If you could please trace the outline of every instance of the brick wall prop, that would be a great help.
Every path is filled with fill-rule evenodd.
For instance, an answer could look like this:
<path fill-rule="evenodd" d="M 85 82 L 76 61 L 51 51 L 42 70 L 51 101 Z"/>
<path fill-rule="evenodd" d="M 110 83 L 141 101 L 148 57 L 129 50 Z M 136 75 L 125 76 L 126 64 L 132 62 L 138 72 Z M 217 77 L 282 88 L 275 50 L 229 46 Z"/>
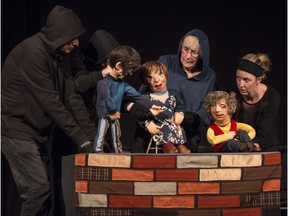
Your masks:
<path fill-rule="evenodd" d="M 64 196 L 67 215 L 99 215 L 103 216 L 108 215 L 126 216 L 135 215 L 158 215 L 201 216 L 241 216 L 280 215 L 280 193 L 281 161 L 280 152 L 259 153 L 229 153 L 169 154 L 80 154 L 69 156 L 63 158 L 63 178 Z"/>

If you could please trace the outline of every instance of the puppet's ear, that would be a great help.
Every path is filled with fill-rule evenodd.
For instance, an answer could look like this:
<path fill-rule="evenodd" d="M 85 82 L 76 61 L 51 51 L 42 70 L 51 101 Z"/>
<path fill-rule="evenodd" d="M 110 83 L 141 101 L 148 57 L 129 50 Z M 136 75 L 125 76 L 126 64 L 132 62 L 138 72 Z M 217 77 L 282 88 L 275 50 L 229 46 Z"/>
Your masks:
<path fill-rule="evenodd" d="M 121 62 L 117 62 L 115 66 L 115 68 L 117 71 L 122 70 L 124 69 L 122 67 L 121 64 L 122 66 Z"/>

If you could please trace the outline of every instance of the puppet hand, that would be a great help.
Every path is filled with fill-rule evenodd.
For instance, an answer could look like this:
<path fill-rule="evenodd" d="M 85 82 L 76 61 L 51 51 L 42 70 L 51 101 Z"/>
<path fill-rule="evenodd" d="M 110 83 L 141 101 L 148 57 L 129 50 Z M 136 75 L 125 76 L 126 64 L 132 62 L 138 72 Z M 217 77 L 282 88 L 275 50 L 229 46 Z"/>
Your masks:
<path fill-rule="evenodd" d="M 175 124 L 179 126 L 179 124 L 180 126 L 184 118 L 184 114 L 180 112 L 175 112 L 174 117 Z"/>
<path fill-rule="evenodd" d="M 153 121 L 150 121 L 146 126 L 146 127 L 150 134 L 155 135 L 155 134 L 159 134 L 160 130 L 161 127 L 156 125 Z"/>

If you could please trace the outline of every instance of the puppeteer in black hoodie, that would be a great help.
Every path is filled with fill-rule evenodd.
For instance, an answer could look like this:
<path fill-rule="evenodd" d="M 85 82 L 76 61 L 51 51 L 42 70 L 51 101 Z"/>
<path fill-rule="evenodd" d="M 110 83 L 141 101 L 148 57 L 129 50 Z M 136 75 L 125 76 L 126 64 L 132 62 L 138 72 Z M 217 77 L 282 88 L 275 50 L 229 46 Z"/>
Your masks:
<path fill-rule="evenodd" d="M 23 41 L 19 44 L 11 51 L 6 60 L 2 69 L 1 80 L 2 78 L 2 89 L 1 94 L 2 98 L 1 111 L 2 116 L 1 121 L 2 135 L 14 138 L 29 140 L 35 140 L 40 143 L 45 143 L 51 133 L 55 123 L 78 145 L 89 140 L 86 134 L 75 121 L 63 104 L 64 98 L 65 75 L 66 71 L 62 56 L 56 52 L 57 48 L 77 38 L 85 32 L 85 31 L 77 15 L 71 10 L 57 5 L 48 15 L 46 26 L 41 29 L 41 31 Z"/>

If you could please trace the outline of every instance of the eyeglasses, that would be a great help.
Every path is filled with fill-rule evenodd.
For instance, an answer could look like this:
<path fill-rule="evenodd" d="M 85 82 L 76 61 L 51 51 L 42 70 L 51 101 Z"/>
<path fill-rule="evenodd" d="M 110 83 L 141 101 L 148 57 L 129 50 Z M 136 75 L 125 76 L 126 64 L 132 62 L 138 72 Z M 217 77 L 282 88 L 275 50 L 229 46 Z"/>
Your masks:
<path fill-rule="evenodd" d="M 198 57 L 199 56 L 199 52 L 197 52 L 194 50 L 190 50 L 189 48 L 185 47 L 183 47 L 181 51 L 182 51 L 182 54 L 188 55 L 186 54 L 190 53 L 190 55 L 194 57 Z"/>

